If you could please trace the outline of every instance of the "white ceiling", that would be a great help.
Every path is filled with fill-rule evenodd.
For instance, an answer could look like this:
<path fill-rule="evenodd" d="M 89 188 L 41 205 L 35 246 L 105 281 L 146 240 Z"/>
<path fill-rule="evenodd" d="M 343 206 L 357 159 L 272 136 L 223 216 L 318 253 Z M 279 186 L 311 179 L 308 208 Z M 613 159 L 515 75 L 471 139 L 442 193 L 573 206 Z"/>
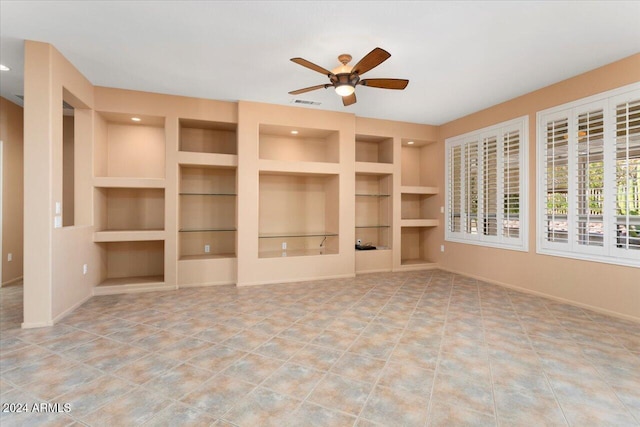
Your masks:
<path fill-rule="evenodd" d="M 22 92 L 23 39 L 50 42 L 95 85 L 232 101 L 243 100 L 287 105 L 296 98 L 322 103 L 312 108 L 351 112 L 361 116 L 433 124 L 440 124 L 639 52 L 640 48 L 640 1 L 531 1 L 527 2 L 381 1 L 14 1 L 0 0 L 0 62 L 13 68 L 0 74 L 1 95 L 17 103 Z M 358 86 L 358 103 L 346 108 L 331 88 L 291 97 L 288 91 L 327 82 L 327 77 L 288 61 L 297 55 L 330 70 L 338 65 L 337 55 L 350 53 L 356 62 L 376 46 L 391 52 L 392 58 L 366 74 L 366 78 L 409 78 L 410 84 L 403 92 Z"/>

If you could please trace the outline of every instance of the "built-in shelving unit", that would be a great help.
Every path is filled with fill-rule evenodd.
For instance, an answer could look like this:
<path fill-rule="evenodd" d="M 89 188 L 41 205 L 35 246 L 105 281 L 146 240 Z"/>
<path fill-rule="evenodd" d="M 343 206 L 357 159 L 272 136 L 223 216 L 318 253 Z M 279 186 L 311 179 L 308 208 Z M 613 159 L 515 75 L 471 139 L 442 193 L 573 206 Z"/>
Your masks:
<path fill-rule="evenodd" d="M 109 242 L 99 243 L 103 258 L 107 268 L 102 280 L 93 293 L 98 295 L 145 290 L 163 289 L 167 287 L 164 282 L 164 241 L 159 240 L 141 241 Z"/>
<path fill-rule="evenodd" d="M 433 264 L 432 257 L 428 252 L 428 242 L 434 228 L 439 225 L 439 220 L 434 215 L 434 208 L 430 202 L 433 196 L 438 194 L 438 188 L 431 185 L 427 167 L 429 160 L 426 150 L 429 146 L 428 142 L 411 140 L 402 140 L 402 157 L 400 197 L 401 209 L 400 232 L 401 246 L 401 265 L 408 268 L 421 268 Z"/>
<path fill-rule="evenodd" d="M 355 144 L 355 159 L 357 163 L 394 164 L 393 153 L 393 137 L 387 137 L 364 135 L 356 135 Z"/>
<path fill-rule="evenodd" d="M 356 173 L 356 180 L 355 209 L 355 231 L 356 241 L 360 240 L 362 244 L 374 246 L 379 250 L 390 249 L 390 238 L 392 222 L 391 213 L 391 199 L 392 179 L 392 175 L 377 175 Z"/>
<path fill-rule="evenodd" d="M 390 271 L 392 267 L 392 246 L 393 219 L 392 215 L 394 159 L 393 137 L 362 135 L 357 134 L 355 138 L 355 228 L 356 272 Z M 361 246 L 369 247 L 374 246 L 376 250 L 361 250 Z"/>
<path fill-rule="evenodd" d="M 229 123 L 210 121 L 179 119 L 180 129 L 179 152 L 207 153 L 217 155 L 237 155 L 237 125 L 234 123 Z"/>
<path fill-rule="evenodd" d="M 179 216 L 180 220 L 179 233 L 180 259 L 196 259 L 236 257 L 236 197 L 236 168 L 229 168 L 194 166 L 181 165 L 180 169 Z"/>
<path fill-rule="evenodd" d="M 179 261 L 178 276 L 179 285 L 234 283 L 237 247 L 237 125 L 233 123 L 180 119 L 179 149 L 178 158 L 179 167 L 178 200 L 179 205 L 178 248 Z"/>
<path fill-rule="evenodd" d="M 312 167 L 309 163 L 339 163 L 339 133 L 334 131 L 319 129 L 298 128 L 294 129 L 290 127 L 263 124 L 259 125 L 259 159 L 266 160 L 290 162 L 304 162 L 307 168 Z"/>
<path fill-rule="evenodd" d="M 338 175 L 296 174 L 261 172 L 259 180 L 259 258 L 266 258 L 334 254 L 338 253 Z"/>
<path fill-rule="evenodd" d="M 99 245 L 102 261 L 101 274 L 102 280 L 94 293 L 104 294 L 164 288 L 165 202 L 165 121 L 164 117 L 102 112 L 96 115 L 95 127 L 94 174 L 94 241 Z"/>
<path fill-rule="evenodd" d="M 258 145 L 259 165 L 259 209 L 258 258 L 270 258 L 338 254 L 338 221 L 339 199 L 338 195 L 339 157 L 339 132 L 319 129 L 297 128 L 260 124 Z"/>
<path fill-rule="evenodd" d="M 118 112 L 96 112 L 94 121 L 93 168 L 93 207 L 94 241 L 100 256 L 96 295 L 205 285 L 236 284 L 240 286 L 345 277 L 360 273 L 430 268 L 439 255 L 432 253 L 441 219 L 436 208 L 439 172 L 432 172 L 435 152 L 426 142 L 416 141 L 411 147 L 401 134 L 417 135 L 435 141 L 435 132 L 427 126 L 359 118 L 350 114 L 247 102 L 229 103 L 166 97 L 120 92 L 99 104 Z M 123 113 L 130 105 L 158 116 Z M 364 250 L 353 247 L 359 241 L 376 249 Z"/>

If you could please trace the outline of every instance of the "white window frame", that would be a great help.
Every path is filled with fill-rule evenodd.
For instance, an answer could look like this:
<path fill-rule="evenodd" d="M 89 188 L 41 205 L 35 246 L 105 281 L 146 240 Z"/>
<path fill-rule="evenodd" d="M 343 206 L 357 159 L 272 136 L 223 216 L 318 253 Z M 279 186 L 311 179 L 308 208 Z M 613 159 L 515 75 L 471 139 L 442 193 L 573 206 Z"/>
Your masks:
<path fill-rule="evenodd" d="M 640 250 L 627 250 L 616 248 L 612 241 L 616 239 L 614 222 L 615 180 L 611 164 L 616 159 L 615 144 L 616 106 L 622 103 L 640 99 L 640 83 L 635 83 L 630 85 L 537 112 L 537 133 L 536 154 L 537 170 L 536 183 L 539 190 L 536 198 L 537 236 L 536 253 L 541 254 L 627 266 L 640 267 Z M 603 110 L 604 119 L 604 200 L 602 216 L 603 220 L 603 246 L 579 245 L 576 238 L 576 217 L 577 211 L 575 205 L 576 183 L 575 145 L 576 131 L 576 116 L 599 108 Z M 569 131 L 568 165 L 569 177 L 567 222 L 568 226 L 568 242 L 551 242 L 546 239 L 546 206 L 547 200 L 546 177 L 546 144 L 547 122 L 564 118 L 568 119 Z"/>
<path fill-rule="evenodd" d="M 461 135 L 445 139 L 445 241 L 520 251 L 528 251 L 529 211 L 528 174 L 529 140 L 529 116 L 524 116 Z M 515 130 L 519 131 L 519 230 L 518 237 L 504 236 L 502 222 L 503 214 L 503 208 L 497 211 L 498 236 L 484 235 L 480 229 L 476 234 L 465 232 L 466 210 L 463 202 L 461 210 L 461 227 L 459 232 L 451 231 L 451 196 L 450 188 L 452 184 L 451 167 L 451 152 L 453 147 L 459 146 L 464 147 L 468 142 L 478 141 L 478 176 L 480 180 L 483 175 L 483 158 L 482 143 L 484 139 L 494 136 L 498 136 L 498 162 L 497 169 L 499 177 L 498 182 L 498 197 L 504 201 L 503 192 L 504 180 L 503 143 L 502 139 L 505 134 Z M 478 185 L 478 224 L 480 224 L 482 212 L 484 195 L 482 185 Z M 465 199 L 464 187 L 466 178 L 463 170 L 461 181 L 462 200 Z"/>

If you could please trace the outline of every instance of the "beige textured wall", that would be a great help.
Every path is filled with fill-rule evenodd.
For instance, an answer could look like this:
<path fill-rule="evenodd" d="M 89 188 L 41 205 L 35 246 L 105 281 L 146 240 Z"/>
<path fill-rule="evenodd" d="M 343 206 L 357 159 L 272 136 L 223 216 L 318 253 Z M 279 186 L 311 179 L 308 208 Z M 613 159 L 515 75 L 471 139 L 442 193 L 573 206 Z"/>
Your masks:
<path fill-rule="evenodd" d="M 440 127 L 436 156 L 441 160 L 433 163 L 440 180 L 438 184 L 444 190 L 444 142 L 446 138 L 462 134 L 524 115 L 529 115 L 529 252 L 521 252 L 481 247 L 472 245 L 444 242 L 444 226 L 438 238 L 430 240 L 430 248 L 442 268 L 534 292 L 606 312 L 640 320 L 640 269 L 536 254 L 536 218 L 535 214 L 536 196 L 536 112 L 558 105 L 636 82 L 640 76 L 640 53 L 627 58 L 451 122 Z M 440 244 L 446 244 L 446 251 L 442 255 L 438 250 Z M 444 206 L 444 194 L 439 194 L 438 203 Z"/>
<path fill-rule="evenodd" d="M 2 276 L 0 280 L 2 284 L 9 283 L 19 279 L 23 276 L 23 133 L 23 108 L 3 98 L 0 98 L 0 138 L 3 142 L 3 188 L 2 195 L 3 199 L 2 208 Z M 7 258 L 8 253 L 12 253 L 12 261 L 8 263 Z"/>

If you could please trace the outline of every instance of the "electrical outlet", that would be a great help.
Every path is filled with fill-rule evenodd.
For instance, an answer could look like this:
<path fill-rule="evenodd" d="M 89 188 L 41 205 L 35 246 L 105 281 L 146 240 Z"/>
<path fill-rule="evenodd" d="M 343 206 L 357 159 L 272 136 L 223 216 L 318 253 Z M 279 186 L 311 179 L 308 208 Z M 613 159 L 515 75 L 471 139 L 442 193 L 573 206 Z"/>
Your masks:
<path fill-rule="evenodd" d="M 60 215 L 56 215 L 54 218 L 54 228 L 62 228 L 62 216 Z"/>
<path fill-rule="evenodd" d="M 204 252 L 206 253 L 210 253 L 211 249 L 209 244 L 205 244 L 204 247 Z"/>
<path fill-rule="evenodd" d="M 61 202 L 55 202 L 55 214 L 58 215 L 62 214 L 62 207 Z"/>
<path fill-rule="evenodd" d="M 282 250 L 287 250 L 287 242 L 282 242 Z"/>
<path fill-rule="evenodd" d="M 444 213 L 444 208 L 442 205 L 440 208 L 440 213 Z"/>
<path fill-rule="evenodd" d="M 443 245 L 440 246 L 440 251 L 443 252 L 445 251 L 445 246 Z"/>
<path fill-rule="evenodd" d="M 83 264 L 83 275 L 86 275 L 88 272 L 88 266 L 87 264 Z"/>
<path fill-rule="evenodd" d="M 7 260 L 8 262 L 12 262 L 13 257 L 12 254 L 13 253 L 8 253 L 7 256 Z"/>

